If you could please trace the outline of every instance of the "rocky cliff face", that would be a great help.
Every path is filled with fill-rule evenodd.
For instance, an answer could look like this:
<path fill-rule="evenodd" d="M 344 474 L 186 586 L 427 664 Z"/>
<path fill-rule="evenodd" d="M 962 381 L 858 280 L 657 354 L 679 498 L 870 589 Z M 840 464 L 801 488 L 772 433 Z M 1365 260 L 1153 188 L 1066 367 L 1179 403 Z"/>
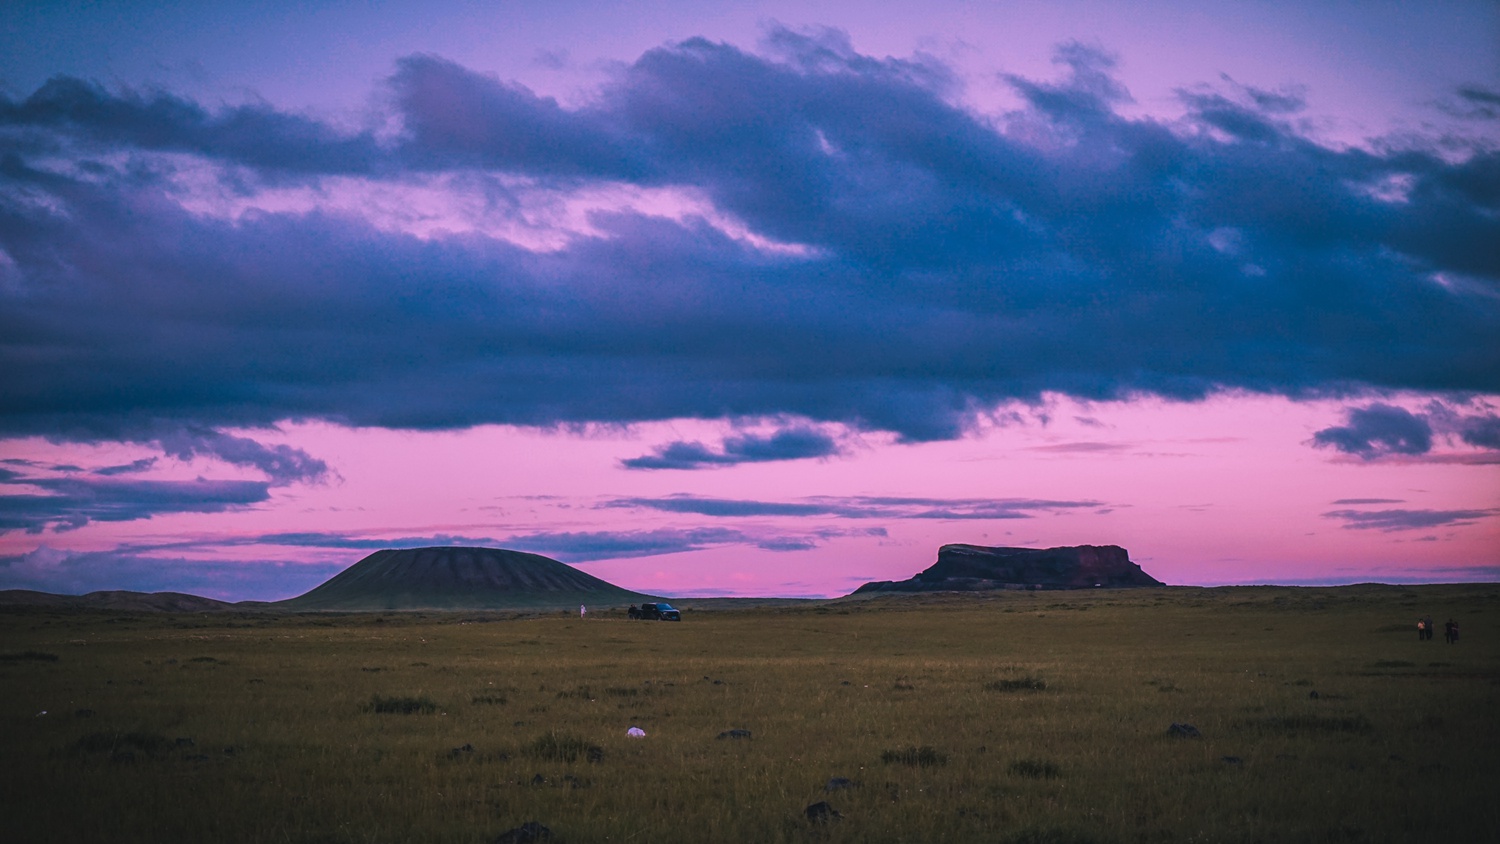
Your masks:
<path fill-rule="evenodd" d="M 1002 589 L 1047 589 L 1114 588 L 1164 585 L 1128 559 L 1128 551 L 1117 546 L 1077 546 L 1037 549 L 950 544 L 941 547 L 935 564 L 908 580 L 871 582 L 861 587 L 855 593 L 880 592 L 978 591 Z"/>

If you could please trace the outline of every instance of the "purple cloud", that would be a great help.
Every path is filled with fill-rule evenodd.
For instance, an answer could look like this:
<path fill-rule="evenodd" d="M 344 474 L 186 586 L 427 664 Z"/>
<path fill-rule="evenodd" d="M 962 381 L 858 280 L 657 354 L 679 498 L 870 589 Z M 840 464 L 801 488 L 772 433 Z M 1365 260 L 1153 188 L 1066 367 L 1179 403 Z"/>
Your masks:
<path fill-rule="evenodd" d="M 92 522 L 128 521 L 175 513 L 215 513 L 249 507 L 269 499 L 269 484 L 261 481 L 218 481 L 198 479 L 193 481 L 127 480 L 64 477 L 11 479 L 8 483 L 40 488 L 44 494 L 21 493 L 0 495 L 0 533 L 16 530 L 39 533 L 47 529 L 58 531 L 76 529 Z"/>
<path fill-rule="evenodd" d="M 794 460 L 835 456 L 843 453 L 840 444 L 831 435 L 810 427 L 796 426 L 778 430 L 769 435 L 741 434 L 725 438 L 720 448 L 714 449 L 701 443 L 679 441 L 655 448 L 653 454 L 621 460 L 623 467 L 634 469 L 697 469 L 721 467 L 750 463 Z"/>
<path fill-rule="evenodd" d="M 1471 525 L 1481 519 L 1490 518 L 1500 513 L 1498 509 L 1452 510 L 1421 510 L 1390 509 L 1374 511 L 1339 510 L 1324 513 L 1322 517 L 1344 521 L 1346 529 L 1370 529 L 1388 532 L 1422 529 L 1446 526 L 1453 527 Z"/>
<path fill-rule="evenodd" d="M 252 467 L 262 472 L 277 486 L 298 482 L 317 482 L 326 478 L 330 470 L 325 462 L 313 457 L 303 450 L 285 445 L 269 446 L 248 438 L 235 436 L 196 426 L 185 427 L 155 435 L 151 442 L 161 448 L 166 455 L 182 460 L 189 460 L 198 455 L 212 456 L 233 465 Z"/>
<path fill-rule="evenodd" d="M 1460 406 L 1433 401 L 1420 413 L 1381 403 L 1374 403 L 1362 408 L 1351 408 L 1346 411 L 1347 424 L 1323 429 L 1315 433 L 1311 442 L 1315 447 L 1332 448 L 1370 461 L 1390 455 L 1421 456 L 1433 451 L 1435 434 L 1455 438 L 1469 445 L 1484 449 L 1500 450 L 1500 417 L 1486 408 L 1476 412 L 1464 412 Z"/>
<path fill-rule="evenodd" d="M 1333 149 L 1298 133 L 1299 94 L 1243 88 L 1183 93 L 1187 113 L 1176 122 L 1120 114 L 1127 97 L 1104 54 L 1072 44 L 1059 50 L 1060 79 L 1007 78 L 1023 100 L 1015 112 L 982 115 L 955 104 L 953 75 L 939 62 L 861 56 L 841 34 L 773 31 L 764 55 L 696 38 L 647 51 L 576 108 L 430 55 L 402 59 L 388 83 L 395 135 L 379 141 L 264 105 L 214 109 L 169 93 L 145 94 L 59 78 L 21 100 L 0 97 L 0 140 L 10 152 L 0 167 L 1 434 L 100 440 L 143 430 L 219 431 L 299 419 L 411 429 L 785 416 L 893 432 L 907 442 L 958 437 L 997 403 L 1055 392 L 1092 400 L 1151 394 L 1192 400 L 1228 388 L 1299 396 L 1334 389 L 1500 392 L 1500 254 L 1483 244 L 1500 242 L 1500 152 L 1484 147 L 1439 149 L 1437 138 Z M 483 181 L 485 206 L 508 222 L 525 222 L 519 190 L 558 204 L 591 191 L 679 191 L 710 210 L 671 217 L 636 209 L 592 212 L 588 228 L 540 252 L 484 232 L 422 238 L 362 216 L 361 205 L 216 216 L 184 200 L 185 170 L 235 199 L 301 186 L 322 197 L 350 184 L 398 192 L 426 178 Z M 1379 411 L 1320 433 L 1319 445 L 1361 455 L 1423 453 L 1422 425 Z M 189 435 L 162 448 L 254 465 L 279 484 L 323 476 L 311 456 Z M 795 442 L 670 444 L 635 460 L 697 467 L 789 449 Z M 1469 441 L 1487 448 L 1495 430 L 1480 425 Z"/>
<path fill-rule="evenodd" d="M 1090 509 L 1104 506 L 1103 501 L 1061 501 L 1034 499 L 955 499 L 863 496 L 843 497 L 813 497 L 789 501 L 761 501 L 711 498 L 687 495 L 678 495 L 661 498 L 628 498 L 612 500 L 603 507 L 641 508 L 718 517 L 757 517 L 772 516 L 943 520 L 1029 519 L 1039 512 L 1063 512 L 1076 509 Z"/>
<path fill-rule="evenodd" d="M 1315 433 L 1312 444 L 1317 447 L 1329 447 L 1370 460 L 1389 454 L 1421 455 L 1430 451 L 1432 446 L 1432 428 L 1425 419 L 1399 407 L 1377 403 L 1347 411 L 1348 425 L 1326 428 Z"/>
<path fill-rule="evenodd" d="M 513 536 L 506 541 L 506 547 L 552 556 L 564 562 L 583 562 L 653 556 L 699 550 L 726 545 L 747 545 L 774 552 L 799 551 L 817 547 L 817 536 L 761 535 L 732 529 L 700 527 L 683 529 L 663 529 L 632 531 L 552 532 Z"/>

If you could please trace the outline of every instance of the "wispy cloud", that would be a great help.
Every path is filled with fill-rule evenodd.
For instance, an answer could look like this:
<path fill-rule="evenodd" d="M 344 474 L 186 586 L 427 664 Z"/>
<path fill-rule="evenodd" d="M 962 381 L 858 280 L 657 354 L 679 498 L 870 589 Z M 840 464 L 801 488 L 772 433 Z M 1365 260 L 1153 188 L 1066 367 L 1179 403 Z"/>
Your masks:
<path fill-rule="evenodd" d="M 778 516 L 805 517 L 834 517 L 848 519 L 920 519 L 945 520 L 1030 519 L 1039 513 L 1053 513 L 1106 506 L 1103 502 L 1090 500 L 998 499 L 957 499 L 867 496 L 839 497 L 819 496 L 786 501 L 765 501 L 715 498 L 690 495 L 676 495 L 660 498 L 641 497 L 614 499 L 602 505 L 606 507 L 640 508 L 717 517 L 755 517 Z"/>
<path fill-rule="evenodd" d="M 826 526 L 805 530 L 758 526 L 742 529 L 707 527 L 639 530 L 545 531 L 511 534 L 502 537 L 448 534 L 412 536 L 383 536 L 376 532 L 311 532 L 271 533 L 242 536 L 208 536 L 161 543 L 133 543 L 117 546 L 115 553 L 138 556 L 171 553 L 201 553 L 232 548 L 262 548 L 262 554 L 275 547 L 362 551 L 440 546 L 494 547 L 538 553 L 567 562 L 588 562 L 610 559 L 627 559 L 738 545 L 776 552 L 811 550 L 827 541 L 850 536 L 885 536 L 887 531 L 880 527 L 847 529 Z"/>
<path fill-rule="evenodd" d="M 126 464 L 107 466 L 94 470 L 94 474 L 101 476 L 108 477 L 126 474 L 135 474 L 148 471 L 156 465 L 158 458 L 141 458 Z"/>
<path fill-rule="evenodd" d="M 270 484 L 262 481 L 214 480 L 171 481 L 167 480 L 124 480 L 90 477 L 13 479 L 9 482 L 42 489 L 42 494 L 16 493 L 0 495 L 0 533 L 17 530 L 35 533 L 76 529 L 92 522 L 112 522 L 129 521 L 176 513 L 214 513 L 250 507 L 268 500 Z"/>
<path fill-rule="evenodd" d="M 621 460 L 623 467 L 633 469 L 669 469 L 690 470 L 731 466 L 747 463 L 769 462 L 831 457 L 843 453 L 837 439 L 828 433 L 809 426 L 789 426 L 768 434 L 744 433 L 724 438 L 719 448 L 712 448 L 700 442 L 677 441 L 655 448 L 652 454 Z"/>
<path fill-rule="evenodd" d="M 280 486 L 298 482 L 316 482 L 324 480 L 330 472 L 325 462 L 312 456 L 302 449 L 286 445 L 267 445 L 247 437 L 236 436 L 199 426 L 183 426 L 154 434 L 148 440 L 168 456 L 187 461 L 198 455 L 212 456 L 232 465 L 251 467 L 264 473 L 274 485 Z"/>
<path fill-rule="evenodd" d="M 718 528 L 695 528 L 634 531 L 560 532 L 542 532 L 512 537 L 509 541 L 514 548 L 552 556 L 564 562 L 578 562 L 651 556 L 697 550 L 724 545 L 752 545 L 757 544 L 741 531 Z"/>
<path fill-rule="evenodd" d="M 491 537 L 448 534 L 436 534 L 419 536 L 379 537 L 362 534 L 327 532 L 294 532 L 290 533 L 272 533 L 228 540 L 214 540 L 213 544 L 225 545 L 234 544 L 275 545 L 295 547 L 366 550 L 377 550 L 391 548 L 413 548 L 443 546 L 461 546 L 490 547 L 502 545 L 502 541 Z"/>
<path fill-rule="evenodd" d="M 1369 529 L 1389 532 L 1409 530 L 1428 529 L 1436 527 L 1454 527 L 1471 525 L 1482 519 L 1490 518 L 1500 514 L 1500 509 L 1444 510 L 1425 510 L 1388 509 L 1371 511 L 1351 510 L 1337 510 L 1324 513 L 1322 517 L 1343 521 L 1346 529 Z"/>
<path fill-rule="evenodd" d="M 1128 450 L 1134 446 L 1130 444 L 1083 441 L 1078 442 L 1060 443 L 1029 447 L 1028 450 L 1033 451 L 1055 453 L 1064 453 L 1093 454 L 1117 452 Z"/>
<path fill-rule="evenodd" d="M 161 449 L 165 456 L 187 461 L 203 455 L 233 466 L 251 468 L 265 474 L 267 481 L 195 479 L 190 481 L 123 477 L 147 473 L 158 467 L 161 458 L 151 457 L 91 469 L 11 457 L 2 462 L 25 470 L 0 468 L 0 487 L 18 487 L 19 491 L 0 494 L 0 533 L 21 529 L 31 533 L 77 529 L 92 522 L 122 522 L 175 513 L 212 513 L 240 509 L 269 501 L 271 488 L 302 482 L 320 482 L 332 473 L 327 464 L 299 448 L 283 445 L 267 445 L 249 438 L 193 426 L 157 426 L 155 433 L 117 433 L 119 439 Z M 80 437 L 93 442 L 101 438 L 91 433 Z"/>

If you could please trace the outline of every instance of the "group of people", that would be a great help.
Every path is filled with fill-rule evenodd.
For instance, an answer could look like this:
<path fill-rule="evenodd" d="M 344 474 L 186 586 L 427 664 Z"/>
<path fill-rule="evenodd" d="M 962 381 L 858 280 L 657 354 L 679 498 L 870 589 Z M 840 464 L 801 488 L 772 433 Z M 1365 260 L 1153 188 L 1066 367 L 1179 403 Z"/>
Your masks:
<path fill-rule="evenodd" d="M 1420 641 L 1431 640 L 1434 634 L 1434 620 L 1430 617 L 1423 617 L 1418 619 L 1417 626 Z M 1451 617 L 1445 624 L 1445 641 L 1450 644 L 1456 643 L 1459 636 L 1459 625 Z"/>

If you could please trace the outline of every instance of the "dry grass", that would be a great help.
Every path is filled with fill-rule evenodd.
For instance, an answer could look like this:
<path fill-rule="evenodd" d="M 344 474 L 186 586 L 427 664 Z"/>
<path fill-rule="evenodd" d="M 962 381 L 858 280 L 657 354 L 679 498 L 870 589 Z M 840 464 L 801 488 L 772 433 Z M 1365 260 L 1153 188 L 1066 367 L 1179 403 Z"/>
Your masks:
<path fill-rule="evenodd" d="M 563 842 L 918 841 L 1082 842 L 1487 840 L 1500 825 L 1494 713 L 1500 703 L 1500 586 L 1108 591 L 901 598 L 693 611 L 679 625 L 633 622 L 617 617 L 444 614 L 321 616 L 64 614 L 48 610 L 0 610 L 0 636 L 8 653 L 58 656 L 0 660 L 0 795 L 8 841 L 486 842 L 526 821 L 541 821 Z M 1463 621 L 1463 643 L 1419 642 L 1405 621 L 1424 614 Z M 802 810 L 825 799 L 843 819 L 812 824 Z M 1195 724 L 1202 738 L 1169 737 L 1171 722 Z M 715 740 L 728 729 L 750 730 L 748 739 Z"/>

